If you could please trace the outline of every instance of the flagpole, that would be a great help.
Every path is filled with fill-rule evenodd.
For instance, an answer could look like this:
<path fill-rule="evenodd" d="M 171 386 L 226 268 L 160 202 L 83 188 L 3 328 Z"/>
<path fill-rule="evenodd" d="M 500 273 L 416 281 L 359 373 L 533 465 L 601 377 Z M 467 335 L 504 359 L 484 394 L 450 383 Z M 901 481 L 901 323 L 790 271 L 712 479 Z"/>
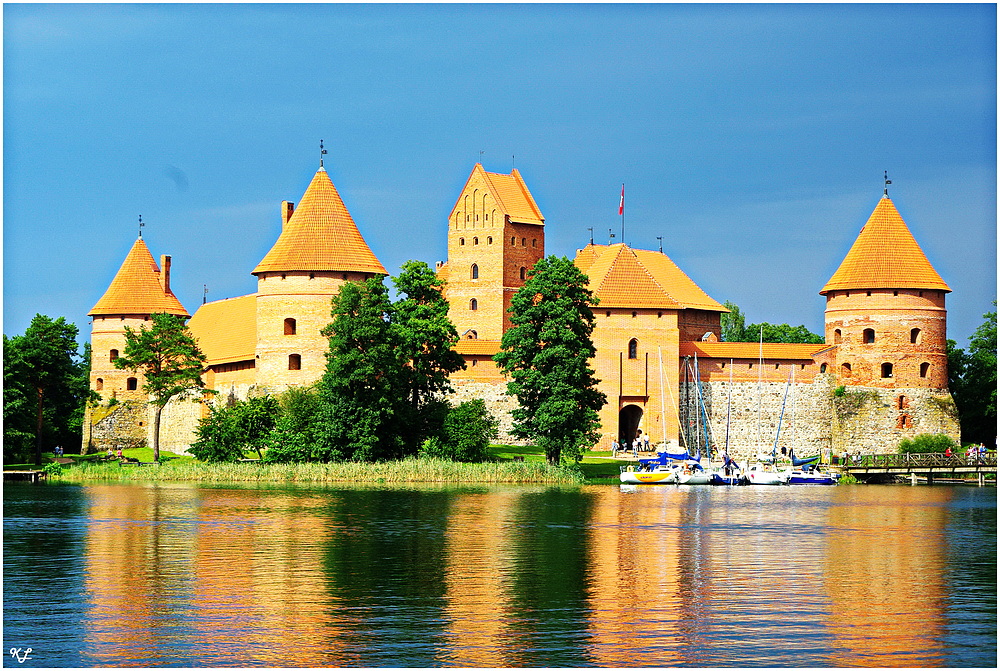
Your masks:
<path fill-rule="evenodd" d="M 620 204 L 620 214 L 622 219 L 621 228 L 621 241 L 623 245 L 625 243 L 624 234 L 625 227 L 624 206 L 624 188 L 625 186 L 623 182 L 622 186 Z"/>

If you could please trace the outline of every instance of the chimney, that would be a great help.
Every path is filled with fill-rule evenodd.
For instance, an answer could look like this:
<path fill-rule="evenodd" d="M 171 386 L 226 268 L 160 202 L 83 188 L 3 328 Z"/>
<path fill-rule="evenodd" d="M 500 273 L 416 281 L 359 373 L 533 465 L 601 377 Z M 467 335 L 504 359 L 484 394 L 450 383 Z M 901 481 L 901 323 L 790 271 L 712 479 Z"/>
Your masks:
<path fill-rule="evenodd" d="M 294 203 L 289 201 L 282 201 L 281 205 L 282 231 L 284 229 L 292 215 L 294 210 Z"/>
<path fill-rule="evenodd" d="M 165 294 L 171 294 L 170 285 L 171 256 L 167 255 L 161 255 L 160 260 L 160 271 L 159 278 L 161 286 Z"/>

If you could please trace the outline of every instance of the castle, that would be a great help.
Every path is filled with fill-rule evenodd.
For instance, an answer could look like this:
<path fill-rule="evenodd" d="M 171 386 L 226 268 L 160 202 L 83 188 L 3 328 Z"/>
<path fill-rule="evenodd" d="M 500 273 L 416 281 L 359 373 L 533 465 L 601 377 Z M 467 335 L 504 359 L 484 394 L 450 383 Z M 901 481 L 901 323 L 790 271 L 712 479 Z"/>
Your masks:
<path fill-rule="evenodd" d="M 626 246 L 589 244 L 576 252 L 574 263 L 587 275 L 596 298 L 593 365 L 608 402 L 600 412 L 601 434 L 598 449 L 609 449 L 612 440 L 631 440 L 639 432 L 670 445 L 728 447 L 737 456 L 793 447 L 800 454 L 833 451 L 893 452 L 902 438 L 930 432 L 959 437 L 958 415 L 947 388 L 945 283 L 931 265 L 885 192 L 838 269 L 819 293 L 826 298 L 824 345 L 721 342 L 720 319 L 726 308 L 703 291 L 666 254 Z M 91 388 L 114 402 L 87 410 L 82 449 L 99 449 L 151 436 L 150 413 L 138 374 L 115 368 L 113 361 L 125 347 L 124 329 L 146 323 L 153 312 L 182 315 L 207 358 L 205 385 L 220 392 L 215 402 L 312 384 L 322 376 L 328 342 L 319 331 L 330 322 L 330 300 L 344 283 L 388 274 L 366 243 L 322 164 L 298 204 L 281 202 L 281 230 L 273 246 L 252 272 L 257 278 L 257 293 L 202 304 L 192 317 L 170 291 L 170 256 L 161 256 L 158 266 L 140 234 L 104 295 L 93 308 Z M 476 163 L 448 218 L 447 261 L 436 264 L 460 339 L 455 348 L 467 365 L 452 376 L 454 401 L 482 397 L 500 420 L 504 440 L 516 400 L 506 395 L 506 380 L 492 359 L 510 322 L 507 309 L 535 262 L 545 255 L 544 217 L 519 172 L 491 173 Z M 198 419 L 207 414 L 207 404 L 173 400 L 164 410 L 160 447 L 182 453 L 192 441 Z"/>

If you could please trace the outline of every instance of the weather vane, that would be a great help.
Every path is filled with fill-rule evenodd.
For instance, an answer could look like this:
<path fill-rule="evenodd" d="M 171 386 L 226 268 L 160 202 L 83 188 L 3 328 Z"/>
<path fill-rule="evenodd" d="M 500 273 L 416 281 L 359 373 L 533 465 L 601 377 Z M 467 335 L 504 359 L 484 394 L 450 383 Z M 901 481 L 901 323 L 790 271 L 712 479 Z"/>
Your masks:
<path fill-rule="evenodd" d="M 611 228 L 609 228 L 609 245 L 613 244 L 612 243 L 611 241 L 615 238 L 615 234 L 613 233 Z"/>
<path fill-rule="evenodd" d="M 324 166 L 323 155 L 325 155 L 329 152 L 324 148 L 324 142 L 321 138 L 320 145 L 321 154 L 320 163 L 320 167 L 323 168 Z"/>
<path fill-rule="evenodd" d="M 588 227 L 587 229 L 590 233 L 590 244 L 592 245 L 594 244 L 593 233 L 593 227 Z"/>
<path fill-rule="evenodd" d="M 141 239 L 142 235 L 142 229 L 145 225 L 146 224 L 142 221 L 142 217 L 140 213 L 139 218 L 139 223 L 138 221 L 139 229 L 139 236 Z"/>
<path fill-rule="evenodd" d="M 662 236 L 656 236 L 656 238 L 659 242 L 659 251 L 662 255 L 663 252 L 662 241 Z"/>
<path fill-rule="evenodd" d="M 888 196 L 887 190 L 887 186 L 891 184 L 891 180 L 889 180 L 887 175 L 887 171 L 884 171 L 884 185 L 885 183 L 884 192 L 884 196 Z"/>

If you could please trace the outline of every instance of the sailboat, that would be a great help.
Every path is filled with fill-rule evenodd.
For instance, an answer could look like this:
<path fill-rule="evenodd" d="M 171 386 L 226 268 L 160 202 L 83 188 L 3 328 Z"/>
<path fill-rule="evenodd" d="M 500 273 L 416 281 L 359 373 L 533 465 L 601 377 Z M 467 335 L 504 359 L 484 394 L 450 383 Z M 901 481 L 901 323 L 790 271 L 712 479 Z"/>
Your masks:
<path fill-rule="evenodd" d="M 789 373 L 789 378 L 786 385 L 777 428 L 771 455 L 758 455 L 761 459 L 747 470 L 746 475 L 750 484 L 759 485 L 781 485 L 788 484 L 790 471 L 778 470 L 776 462 L 777 445 L 780 435 L 783 418 L 792 376 L 794 369 L 794 365 Z"/>
<path fill-rule="evenodd" d="M 796 425 L 794 420 L 795 412 L 794 375 L 794 365 L 792 371 L 792 379 L 793 391 L 791 412 L 792 416 L 792 436 L 791 441 L 792 445 L 789 450 L 789 456 L 792 466 L 789 476 L 788 485 L 804 485 L 808 484 L 821 485 L 835 485 L 838 481 L 838 475 L 820 470 L 818 462 L 819 455 L 800 459 L 796 458 L 794 449 L 795 439 L 795 429 Z"/>
<path fill-rule="evenodd" d="M 732 381 L 733 373 L 733 360 L 730 358 L 729 369 L 729 384 L 727 388 L 727 415 L 725 445 L 722 457 L 722 465 L 711 472 L 711 485 L 740 485 L 747 484 L 748 480 L 742 473 L 738 463 L 731 459 L 729 455 L 729 447 L 731 416 Z"/>

